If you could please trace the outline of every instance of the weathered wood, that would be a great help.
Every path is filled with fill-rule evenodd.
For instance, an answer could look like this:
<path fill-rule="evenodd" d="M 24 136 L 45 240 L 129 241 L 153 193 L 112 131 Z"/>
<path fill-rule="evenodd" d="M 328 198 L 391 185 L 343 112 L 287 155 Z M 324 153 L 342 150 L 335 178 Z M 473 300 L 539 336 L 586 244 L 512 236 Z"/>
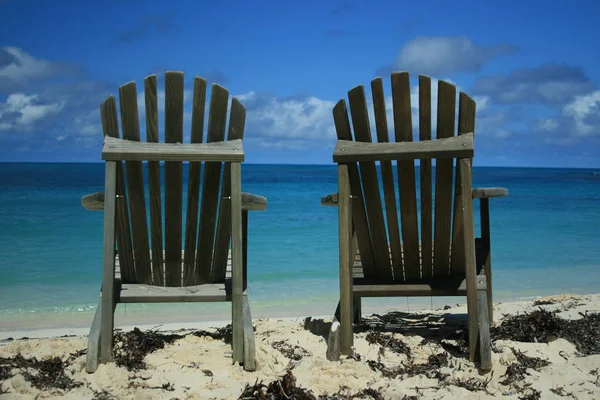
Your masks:
<path fill-rule="evenodd" d="M 335 148 L 333 159 L 335 163 L 345 163 L 367 161 L 374 161 L 397 160 L 401 163 L 407 160 L 426 159 L 430 159 L 435 158 L 439 160 L 452 162 L 452 158 L 470 157 L 474 156 L 473 135 L 460 135 L 462 136 L 423 142 L 399 143 L 360 143 L 344 140 L 339 140 Z"/>
<path fill-rule="evenodd" d="M 148 173 L 148 189 L 149 193 L 151 234 L 150 234 L 152 254 L 152 282 L 156 285 L 164 285 L 163 245 L 162 226 L 161 187 L 161 179 L 160 162 L 156 161 L 149 161 L 147 165 Z M 157 80 L 155 75 L 151 75 L 145 78 L 145 104 L 146 126 L 147 142 L 151 142 L 155 143 L 159 141 L 158 128 Z"/>
<path fill-rule="evenodd" d="M 493 304 L 492 283 L 491 240 L 490 236 L 489 207 L 489 198 L 480 198 L 480 220 L 481 238 L 483 243 L 485 254 L 484 269 L 487 279 L 487 289 L 486 287 L 487 298 L 489 322 L 491 325 L 493 322 Z"/>
<path fill-rule="evenodd" d="M 151 285 L 137 284 L 122 284 L 119 296 L 119 303 L 156 303 L 179 302 L 214 302 L 231 301 L 231 296 L 226 287 L 225 283 L 207 284 L 177 287 L 164 287 Z"/>
<path fill-rule="evenodd" d="M 494 188 L 474 188 L 473 190 L 472 197 L 481 199 L 486 198 L 501 197 L 505 197 L 509 195 L 509 191 L 505 188 L 496 187 Z"/>
<path fill-rule="evenodd" d="M 230 238 L 231 214 L 230 202 L 231 188 L 228 183 L 231 179 L 230 165 L 225 163 L 223 175 L 223 184 L 221 190 L 220 202 L 218 219 L 216 228 L 215 249 L 211 271 L 210 282 L 218 282 L 225 278 L 225 268 Z M 242 139 L 244 131 L 246 113 L 245 109 L 237 99 L 233 99 L 230 114 L 230 119 L 227 140 L 233 140 Z M 242 206 L 244 200 L 242 195 Z"/>
<path fill-rule="evenodd" d="M 404 256 L 404 277 L 407 280 L 420 278 L 420 255 L 418 249 L 419 236 L 418 228 L 415 175 L 414 161 L 412 159 L 397 161 L 402 231 L 402 237 L 406 250 Z M 392 84 L 393 115 L 395 131 L 395 142 L 406 142 L 402 144 L 386 144 L 383 146 L 389 146 L 409 148 L 416 144 L 420 145 L 422 143 L 412 143 L 412 114 L 410 96 L 410 83 L 408 73 L 393 73 L 391 78 Z"/>
<path fill-rule="evenodd" d="M 383 186 L 389 241 L 391 249 L 391 255 L 393 276 L 395 280 L 399 280 L 403 279 L 403 262 L 400 247 L 400 234 L 398 222 L 394 179 L 392 165 L 391 161 L 383 161 L 380 163 Z M 389 142 L 386 107 L 382 78 L 375 78 L 371 83 L 376 129 L 378 142 L 383 143 Z"/>
<path fill-rule="evenodd" d="M 466 279 L 455 281 L 442 278 L 438 278 L 429 282 L 417 283 L 385 284 L 371 284 L 367 281 L 357 280 L 353 283 L 353 295 L 363 297 L 386 297 L 431 296 L 464 296 L 467 292 L 469 281 Z M 482 275 L 476 277 L 476 290 L 486 290 L 486 277 Z"/>
<path fill-rule="evenodd" d="M 492 359 L 491 352 L 492 354 L 490 332 L 490 319 L 488 313 L 488 307 L 486 290 L 477 290 L 478 300 L 478 325 L 479 331 L 478 340 L 479 338 L 478 347 L 479 352 L 478 356 L 481 370 L 486 371 L 490 371 L 492 368 Z"/>
<path fill-rule="evenodd" d="M 341 334 L 340 323 L 336 317 L 334 316 L 332 321 L 327 339 L 327 345 L 326 356 L 327 360 L 332 361 L 338 361 L 340 357 L 341 353 L 340 343 L 341 341 Z"/>
<path fill-rule="evenodd" d="M 127 189 L 129 200 L 129 212 L 131 220 L 131 234 L 133 245 L 133 251 L 136 268 L 136 281 L 142 283 L 152 283 L 152 275 L 150 267 L 149 244 L 144 188 L 142 163 L 138 161 L 127 161 L 125 165 L 127 180 Z M 133 142 L 140 142 L 137 93 L 135 82 L 131 82 L 120 87 L 119 90 L 121 117 L 121 125 L 123 133 L 123 138 Z M 120 140 L 110 137 L 105 137 L 105 141 L 118 141 Z"/>
<path fill-rule="evenodd" d="M 436 164 L 435 201 L 434 260 L 433 276 L 441 276 L 448 275 L 450 271 L 450 245 L 452 217 L 451 213 L 452 207 L 453 160 L 437 158 Z M 437 133 L 437 140 L 431 143 L 440 142 L 440 139 L 450 138 L 454 135 L 456 92 L 455 86 L 443 81 L 438 81 Z M 470 135 L 461 135 L 453 139 L 457 141 L 468 139 Z M 472 157 L 470 156 L 456 156 L 460 157 Z"/>
<path fill-rule="evenodd" d="M 88 340 L 86 356 L 86 364 L 85 369 L 87 373 L 92 373 L 96 371 L 101 361 L 100 353 L 101 349 L 101 343 L 100 339 L 101 335 L 101 327 L 102 305 L 102 300 L 100 297 L 94 316 L 88 337 Z M 116 307 L 116 301 L 113 304 L 113 314 Z"/>
<path fill-rule="evenodd" d="M 427 277 L 432 276 L 433 268 L 432 257 L 433 253 L 432 220 L 432 165 L 430 159 L 420 159 L 420 188 L 421 210 L 421 268 L 423 277 Z M 424 142 L 431 141 L 431 80 L 428 76 L 421 75 L 419 78 L 419 141 Z"/>
<path fill-rule="evenodd" d="M 475 245 L 473 211 L 473 201 L 471 196 L 461 196 L 463 218 L 464 240 L 465 270 L 467 286 L 467 300 L 469 335 L 469 348 L 470 360 L 473 361 L 474 359 L 478 335 L 478 310 L 477 287 L 479 281 L 476 275 L 476 256 Z M 461 177 L 461 193 L 471 193 L 472 186 L 471 169 L 471 160 L 467 158 L 460 160 L 459 166 Z"/>
<path fill-rule="evenodd" d="M 189 165 L 189 172 L 187 194 L 187 206 L 185 230 L 184 259 L 184 285 L 191 285 L 195 283 L 195 267 L 198 221 L 199 195 L 200 187 L 201 163 L 191 162 Z M 204 120 L 206 97 L 206 80 L 195 76 L 194 85 L 194 91 L 192 115 L 191 140 L 192 143 L 201 143 L 203 140 Z"/>
<path fill-rule="evenodd" d="M 352 204 L 352 212 L 353 222 L 356 230 L 357 238 L 363 257 L 363 263 L 367 275 L 374 275 L 374 258 L 369 226 L 365 206 L 362 185 L 358 168 L 355 162 L 348 164 L 348 171 L 350 182 L 351 192 L 354 197 Z M 336 105 L 333 110 L 334 123 L 337 135 L 339 140 L 353 140 L 345 100 L 341 99 Z"/>
<path fill-rule="evenodd" d="M 122 253 L 123 257 L 123 280 L 130 282 L 135 281 L 135 268 L 132 249 L 132 243 L 129 216 L 129 212 L 123 167 L 123 162 L 119 161 L 117 164 L 117 184 L 116 193 L 117 197 L 116 206 L 116 235 L 118 251 Z M 114 96 L 110 96 L 101 104 L 101 118 L 103 131 L 105 138 L 110 137 L 119 138 L 119 129 L 117 115 L 116 102 Z"/>
<path fill-rule="evenodd" d="M 115 224 L 116 208 L 117 162 L 107 162 L 105 168 L 105 189 L 106 197 L 104 213 L 103 259 L 102 287 L 101 300 L 102 307 L 101 311 L 100 334 L 100 361 L 105 363 L 111 360 L 113 347 L 114 307 L 115 303 L 114 294 L 114 289 L 115 259 L 114 255 L 115 245 Z"/>
<path fill-rule="evenodd" d="M 371 161 L 359 161 L 360 174 L 364 192 L 365 202 L 371 237 L 371 242 L 375 259 L 375 271 L 378 276 L 387 277 L 391 277 L 392 273 L 389 256 L 386 246 L 387 238 L 385 227 L 377 173 L 375 162 Z M 348 92 L 352 122 L 356 143 L 361 142 L 365 142 L 370 145 L 372 140 L 370 130 L 368 113 L 365 95 L 363 85 L 354 88 Z"/>
<path fill-rule="evenodd" d="M 104 210 L 104 192 L 95 192 L 97 193 L 88 194 L 81 197 L 81 203 L 84 208 L 88 210 Z"/>
<path fill-rule="evenodd" d="M 452 254 L 450 271 L 451 275 L 464 275 L 464 271 L 463 234 L 461 198 L 462 194 L 460 190 L 460 173 L 457 162 L 455 185 L 454 208 L 453 216 L 451 252 Z M 462 91 L 459 96 L 459 108 L 458 131 L 458 135 L 462 135 L 469 132 L 474 132 L 475 128 L 475 118 L 476 106 L 474 101 Z"/>
<path fill-rule="evenodd" d="M 232 340 L 233 352 L 233 362 L 243 363 L 243 347 L 243 301 L 242 297 L 243 291 L 243 273 L 242 230 L 241 193 L 241 167 L 240 163 L 231 163 L 231 180 L 225 184 L 230 184 L 231 188 L 231 235 L 232 257 L 232 324 L 233 336 Z"/>
<path fill-rule="evenodd" d="M 353 291 L 352 286 L 353 282 L 352 273 L 352 268 L 354 256 L 352 253 L 352 203 L 349 170 L 348 165 L 342 164 L 338 166 L 338 181 L 340 197 L 338 213 L 339 215 L 339 246 L 340 290 L 340 312 L 341 334 L 340 348 L 343 355 L 350 355 L 353 344 L 353 332 L 352 328 L 353 322 Z"/>
<path fill-rule="evenodd" d="M 216 228 L 222 165 L 220 161 L 205 164 L 202 194 L 200 221 L 198 237 L 195 274 L 197 284 L 211 282 L 213 254 Z M 229 92 L 221 86 L 213 84 L 212 88 L 209 114 L 207 142 L 224 142 L 225 136 Z M 231 184 L 229 181 L 224 184 Z"/>
<path fill-rule="evenodd" d="M 256 367 L 255 356 L 255 344 L 254 329 L 252 323 L 252 319 L 249 305 L 247 296 L 245 294 L 242 299 L 243 305 L 243 331 L 244 359 L 243 364 L 244 370 L 249 371 L 255 371 Z"/>
<path fill-rule="evenodd" d="M 211 143 L 186 144 L 176 143 L 139 143 L 134 141 L 109 138 L 105 138 L 102 153 L 102 159 L 108 161 L 112 160 L 117 161 L 123 160 L 130 161 L 182 161 L 199 162 L 203 161 L 210 162 L 244 162 L 244 153 L 242 141 L 234 141 Z"/>
<path fill-rule="evenodd" d="M 268 205 L 268 200 L 264 197 L 250 193 L 242 192 L 242 210 L 251 211 L 259 211 L 266 210 Z M 104 210 L 104 192 L 97 192 L 95 193 L 89 194 L 82 196 L 81 202 L 83 207 L 89 210 Z M 336 195 L 336 203 L 332 205 L 337 205 L 337 192 Z"/>
<path fill-rule="evenodd" d="M 182 286 L 182 265 L 181 261 L 182 233 L 182 163 L 178 161 L 167 161 L 164 168 L 165 172 L 165 280 L 166 286 Z M 184 73 L 168 71 L 165 75 L 165 143 L 182 143 L 183 139 Z"/>

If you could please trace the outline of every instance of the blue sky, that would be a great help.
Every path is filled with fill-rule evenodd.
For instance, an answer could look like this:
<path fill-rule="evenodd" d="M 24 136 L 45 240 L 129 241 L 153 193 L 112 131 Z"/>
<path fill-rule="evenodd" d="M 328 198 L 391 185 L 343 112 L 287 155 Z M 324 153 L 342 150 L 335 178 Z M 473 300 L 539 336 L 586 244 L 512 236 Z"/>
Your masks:
<path fill-rule="evenodd" d="M 382 75 L 388 97 L 390 71 L 409 71 L 414 85 L 419 73 L 450 81 L 478 101 L 475 165 L 600 167 L 600 54 L 598 50 L 600 3 L 593 1 L 411 2 L 389 1 L 300 1 L 101 1 L 0 0 L 0 161 L 100 161 L 102 138 L 98 106 L 109 94 L 117 94 L 118 86 L 135 79 L 139 91 L 146 75 L 157 73 L 160 88 L 165 70 L 180 70 L 186 74 L 186 89 L 191 90 L 194 74 L 223 85 L 247 107 L 245 146 L 248 163 L 330 163 L 335 140 L 331 108 L 356 84 L 370 88 L 369 80 Z"/>

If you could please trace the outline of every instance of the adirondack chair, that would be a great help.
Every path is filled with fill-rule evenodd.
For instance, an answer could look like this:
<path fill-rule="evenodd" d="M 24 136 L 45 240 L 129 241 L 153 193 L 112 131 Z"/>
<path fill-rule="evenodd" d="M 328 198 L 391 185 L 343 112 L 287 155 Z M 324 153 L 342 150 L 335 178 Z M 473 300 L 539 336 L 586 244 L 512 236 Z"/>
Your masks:
<path fill-rule="evenodd" d="M 332 159 L 338 165 L 339 192 L 322 198 L 321 204 L 338 206 L 339 226 L 340 300 L 329 338 L 328 358 L 337 359 L 340 353 L 349 355 L 353 344 L 352 322 L 360 319 L 360 299 L 364 297 L 425 296 L 467 296 L 470 360 L 475 361 L 477 355 L 482 370 L 491 370 L 491 350 L 489 327 L 493 317 L 489 211 L 489 198 L 509 195 L 505 188 L 472 189 L 472 158 L 474 154 L 475 102 L 464 93 L 460 92 L 458 112 L 458 135 L 454 136 L 456 88 L 443 80 L 438 82 L 437 125 L 437 140 L 432 139 L 431 80 L 426 76 L 419 76 L 419 141 L 413 142 L 413 128 L 411 116 L 411 93 L 408 73 L 402 72 L 391 75 L 393 119 L 396 143 L 390 143 L 382 78 L 371 81 L 377 143 L 372 143 L 368 109 L 363 85 L 357 86 L 348 92 L 352 123 L 353 135 L 344 98 L 332 109 L 338 140 Z M 481 238 L 474 238 L 473 198 L 480 198 Z M 384 200 L 382 204 L 376 162 L 380 165 Z M 420 160 L 420 181 L 415 180 L 415 160 Z M 420 183 L 420 219 L 417 210 L 417 182 Z M 432 179 L 432 159 L 436 160 L 435 179 Z M 393 175 L 393 160 L 397 165 L 397 184 Z M 399 214 L 396 201 L 396 185 L 399 198 Z"/>
<path fill-rule="evenodd" d="M 140 141 L 136 84 L 132 82 L 119 87 L 122 139 L 120 139 L 115 96 L 110 96 L 101 104 L 101 118 L 105 138 L 101 156 L 105 163 L 105 192 L 90 194 L 82 197 L 82 205 L 88 209 L 104 209 L 103 269 L 101 295 L 89 335 L 86 371 L 92 372 L 111 359 L 113 346 L 114 311 L 117 303 L 204 302 L 230 301 L 232 305 L 233 362 L 243 363 L 245 370 L 255 370 L 254 335 L 246 290 L 247 274 L 247 236 L 248 210 L 266 210 L 266 198 L 241 192 L 241 162 L 245 161 L 242 141 L 245 122 L 245 109 L 237 99 L 232 98 L 227 138 L 225 134 L 229 93 L 222 87 L 213 83 L 208 118 L 207 143 L 203 143 L 206 85 L 204 79 L 195 76 L 191 128 L 191 143 L 183 145 L 184 79 L 182 72 L 167 72 L 165 78 L 165 143 L 159 143 L 159 132 L 156 75 L 147 76 L 144 83 L 147 144 Z M 189 162 L 185 224 L 182 227 L 183 185 L 182 162 Z M 147 172 L 149 204 L 147 208 L 145 191 L 144 168 Z M 200 185 L 203 165 L 204 177 Z M 164 200 L 160 193 L 164 186 Z M 147 227 L 147 215 L 151 223 Z"/>

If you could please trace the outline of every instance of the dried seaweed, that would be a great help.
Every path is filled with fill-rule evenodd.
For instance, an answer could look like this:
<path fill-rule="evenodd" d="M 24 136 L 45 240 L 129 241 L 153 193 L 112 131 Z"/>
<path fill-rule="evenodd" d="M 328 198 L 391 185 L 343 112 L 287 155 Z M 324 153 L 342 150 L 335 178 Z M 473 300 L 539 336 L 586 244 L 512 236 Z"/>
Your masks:
<path fill-rule="evenodd" d="M 228 324 L 227 326 L 217 329 L 213 332 L 202 330 L 196 331 L 192 333 L 194 336 L 201 337 L 210 337 L 215 340 L 223 340 L 227 344 L 232 344 L 232 325 Z"/>
<path fill-rule="evenodd" d="M 382 350 L 388 348 L 394 352 L 400 354 L 406 355 L 409 359 L 412 357 L 410 348 L 401 340 L 393 337 L 392 335 L 387 335 L 377 331 L 370 331 L 365 338 L 370 344 L 376 344 L 380 345 Z"/>
<path fill-rule="evenodd" d="M 458 378 L 454 378 L 449 381 L 445 382 L 445 385 L 454 385 L 458 387 L 461 387 L 473 392 L 478 391 L 487 391 L 487 387 L 491 381 L 492 377 L 487 378 L 489 379 L 484 380 L 473 378 L 465 379 L 465 380 Z"/>
<path fill-rule="evenodd" d="M 37 358 L 25 358 L 20 354 L 16 356 L 8 358 L 0 358 L 0 365 L 2 368 L 3 380 L 7 379 L 13 376 L 12 369 L 20 369 L 25 379 L 31 383 L 33 387 L 40 389 L 56 388 L 58 389 L 69 390 L 83 385 L 83 383 L 75 381 L 65 373 L 65 367 L 68 367 L 78 353 L 76 353 L 64 361 L 58 357 L 42 360 L 37 360 Z"/>
<path fill-rule="evenodd" d="M 437 353 L 429 356 L 427 363 L 415 364 L 410 361 L 407 365 L 403 365 L 395 368 L 389 368 L 379 361 L 368 360 L 367 363 L 372 370 L 380 371 L 384 377 L 395 378 L 400 376 L 405 377 L 410 377 L 423 374 L 429 378 L 432 379 L 444 380 L 448 375 L 439 371 L 440 368 L 447 366 L 448 362 L 448 353 Z"/>
<path fill-rule="evenodd" d="M 182 335 L 172 334 L 163 334 L 152 330 L 142 331 L 137 327 L 128 332 L 123 332 L 119 330 L 115 330 L 113 356 L 116 365 L 125 367 L 130 371 L 135 371 L 147 368 L 144 359 L 146 355 L 160 349 L 164 348 L 165 344 L 170 344 L 176 340 L 182 338 Z"/>
<path fill-rule="evenodd" d="M 522 394 L 517 398 L 520 400 L 537 400 L 541 399 L 541 392 L 531 387 L 529 387 L 527 392 Z"/>
<path fill-rule="evenodd" d="M 310 356 L 310 354 L 307 350 L 302 347 L 298 345 L 289 345 L 286 341 L 282 340 L 280 341 L 276 341 L 271 344 L 272 347 L 282 353 L 286 357 L 291 360 L 298 361 L 307 356 Z"/>
<path fill-rule="evenodd" d="M 550 362 L 541 358 L 528 356 L 520 351 L 519 350 L 511 349 L 516 357 L 516 361 L 508 365 L 506 372 L 502 377 L 506 378 L 500 382 L 503 385 L 512 386 L 516 383 L 522 381 L 525 377 L 525 375 L 529 375 L 526 370 L 530 368 L 538 371 L 542 368 L 550 364 Z"/>
<path fill-rule="evenodd" d="M 256 381 L 254 385 L 247 384 L 244 389 L 238 400 L 340 400 L 363 399 L 383 400 L 383 396 L 376 390 L 372 388 L 367 388 L 362 390 L 357 393 L 349 395 L 344 395 L 341 388 L 338 393 L 331 395 L 321 395 L 317 396 L 310 390 L 299 387 L 296 383 L 296 379 L 289 369 L 281 378 L 277 379 L 266 385 L 262 382 Z"/>
<path fill-rule="evenodd" d="M 556 388 L 551 388 L 549 389 L 550 391 L 558 396 L 565 397 L 571 397 L 575 398 L 572 392 L 566 392 L 564 389 L 564 387 L 560 387 Z"/>
<path fill-rule="evenodd" d="M 491 328 L 491 335 L 494 340 L 503 339 L 524 342 L 538 342 L 547 343 L 559 338 L 563 338 L 574 344 L 579 352 L 584 355 L 600 354 L 600 343 L 597 339 L 600 335 L 600 313 L 580 314 L 582 318 L 575 320 L 567 320 L 562 318 L 555 313 L 542 309 L 528 313 L 508 317 L 498 326 Z"/>

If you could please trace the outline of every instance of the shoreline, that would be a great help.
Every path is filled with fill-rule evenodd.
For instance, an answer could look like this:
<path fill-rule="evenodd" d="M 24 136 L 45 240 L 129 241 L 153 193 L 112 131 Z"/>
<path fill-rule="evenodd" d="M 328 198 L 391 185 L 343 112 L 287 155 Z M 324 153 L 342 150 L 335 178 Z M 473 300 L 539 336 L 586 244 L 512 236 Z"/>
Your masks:
<path fill-rule="evenodd" d="M 118 305 L 115 314 L 115 329 L 127 331 L 137 327 L 142 330 L 149 329 L 171 332 L 196 329 L 219 328 L 231 323 L 230 303 L 194 303 L 139 304 Z M 0 344 L 8 339 L 35 338 L 47 338 L 69 336 L 88 336 L 95 310 L 95 306 L 92 310 L 67 313 L 26 313 L 13 316 L 4 316 L 0 325 Z M 383 314 L 395 311 L 406 312 L 435 312 L 447 307 L 453 309 L 466 307 L 466 296 L 447 297 L 431 297 L 373 298 L 363 300 L 363 315 Z M 326 304 L 311 304 L 307 307 L 274 307 L 255 304 L 250 300 L 253 320 L 278 320 L 288 322 L 300 321 L 308 317 L 328 320 L 332 318 L 337 302 L 329 300 Z M 536 300 L 545 298 L 594 296 L 594 293 L 557 293 L 543 295 L 525 296 L 509 299 L 494 299 L 494 307 L 509 304 L 513 307 L 526 306 Z M 182 308 L 194 308 L 222 308 L 221 312 L 203 313 L 201 309 L 193 313 L 181 312 Z M 331 314 L 324 314 L 322 309 L 331 310 Z M 14 323 L 21 322 L 20 326 Z"/>

